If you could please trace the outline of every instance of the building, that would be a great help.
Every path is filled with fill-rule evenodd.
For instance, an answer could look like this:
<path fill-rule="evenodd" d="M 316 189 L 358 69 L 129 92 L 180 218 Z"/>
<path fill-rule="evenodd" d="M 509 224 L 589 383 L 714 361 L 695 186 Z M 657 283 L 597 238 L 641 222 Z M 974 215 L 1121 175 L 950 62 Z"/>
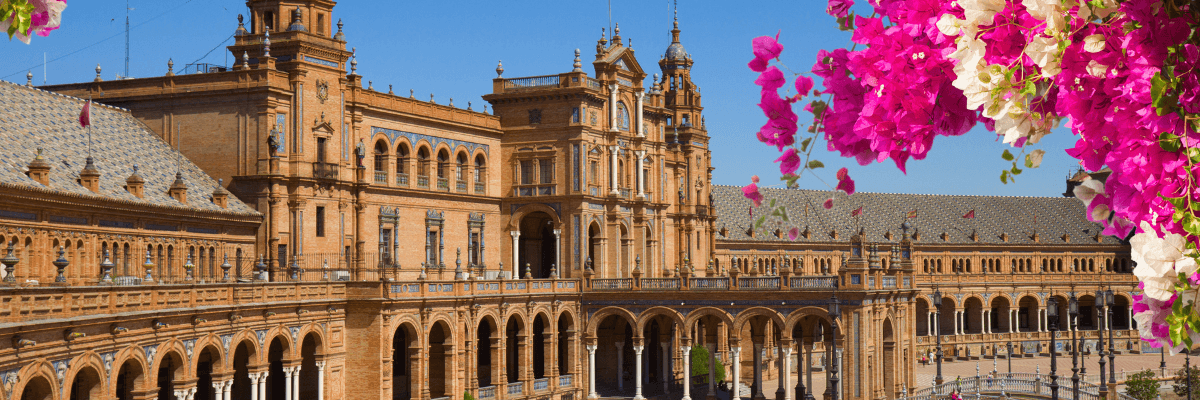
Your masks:
<path fill-rule="evenodd" d="M 0 338 L 0 389 L 0 399 L 452 399 L 467 393 L 480 400 L 711 397 L 716 384 L 682 385 L 694 346 L 702 346 L 757 398 L 767 398 L 760 384 L 789 370 L 775 399 L 801 398 L 815 368 L 836 381 L 843 399 L 896 398 L 917 385 L 911 366 L 930 345 L 930 292 L 946 293 L 940 315 L 950 359 L 996 356 L 996 344 L 1019 340 L 1023 353 L 1047 352 L 1049 333 L 1034 332 L 1046 297 L 1111 285 L 1127 300 L 1133 285 L 1127 245 L 1095 235 L 1074 199 L 855 194 L 830 212 L 804 207 L 827 193 L 771 190 L 806 227 L 795 241 L 771 224 L 754 230 L 738 188 L 711 186 L 711 158 L 700 93 L 677 21 L 652 79 L 617 30 L 598 41 L 590 75 L 578 54 L 572 71 L 546 76 L 505 78 L 499 65 L 486 111 L 400 95 L 364 84 L 330 1 L 249 0 L 250 21 L 238 20 L 233 66 L 168 72 L 165 76 L 29 88 L 0 83 L 6 160 L 0 216 L 5 241 L 15 236 L 13 277 L 23 283 L 0 288 Z M 920 218 L 911 233 L 899 226 L 910 202 L 922 210 L 978 209 L 969 234 L 954 221 Z M 83 97 L 124 109 L 97 106 L 93 153 L 84 152 L 87 131 L 73 124 Z M 50 248 L 76 242 L 59 285 Z M 880 210 L 859 221 L 846 218 L 855 203 Z M 105 281 L 106 249 L 114 253 L 113 285 Z M 1140 351 L 1127 328 L 1117 332 L 1128 351 Z M 1017 218 L 1024 210 L 1048 210 L 1039 222 Z M 1106 270 L 1086 275 L 1069 273 L 1076 266 Z M 136 266 L 151 265 L 152 283 Z"/>

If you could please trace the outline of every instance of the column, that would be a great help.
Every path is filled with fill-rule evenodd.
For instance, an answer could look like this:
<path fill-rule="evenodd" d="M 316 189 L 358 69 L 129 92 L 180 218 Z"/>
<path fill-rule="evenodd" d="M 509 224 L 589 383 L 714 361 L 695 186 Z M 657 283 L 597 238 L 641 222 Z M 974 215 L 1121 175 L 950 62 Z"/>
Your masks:
<path fill-rule="evenodd" d="M 783 390 L 784 396 L 782 400 L 792 400 L 792 393 L 793 391 L 790 384 L 791 361 L 792 347 L 790 346 L 781 346 L 782 361 L 782 365 L 779 376 L 779 385 Z"/>
<path fill-rule="evenodd" d="M 668 393 L 669 387 L 668 389 L 669 377 L 668 379 L 669 372 L 670 348 L 670 344 L 665 342 L 660 344 L 662 349 L 661 368 L 660 380 L 662 384 L 664 394 Z"/>
<path fill-rule="evenodd" d="M 642 128 L 643 124 L 643 102 L 644 92 L 636 92 L 636 107 L 637 111 L 636 116 L 636 126 L 635 130 L 637 133 L 637 137 L 645 137 L 645 133 Z"/>
<path fill-rule="evenodd" d="M 558 269 L 558 273 L 560 277 L 564 275 L 566 270 L 563 266 L 561 261 L 562 257 L 561 236 L 562 229 L 556 228 L 553 232 L 555 240 L 554 242 L 556 259 L 554 266 Z"/>
<path fill-rule="evenodd" d="M 1015 310 L 1010 309 L 1008 313 L 1009 315 L 1009 333 L 1015 332 L 1016 321 Z"/>
<path fill-rule="evenodd" d="M 1132 317 L 1132 307 L 1127 307 L 1127 321 L 1129 321 L 1127 328 L 1132 329 L 1134 328 L 1133 323 L 1134 325 L 1134 321 Z"/>
<path fill-rule="evenodd" d="M 981 319 L 982 317 L 982 332 L 986 334 L 990 334 L 990 310 L 985 310 L 982 311 Z"/>
<path fill-rule="evenodd" d="M 709 385 L 707 395 L 709 398 L 716 399 L 716 393 L 715 374 L 716 366 L 715 355 L 717 351 L 717 347 L 716 344 L 708 344 L 707 346 L 709 350 L 709 370 L 708 381 Z"/>
<path fill-rule="evenodd" d="M 814 342 L 808 342 L 803 349 L 807 354 L 807 355 L 803 363 L 803 369 L 807 377 L 807 386 L 804 394 L 803 392 L 804 399 L 808 399 L 808 394 L 812 392 L 813 388 L 812 367 L 813 360 L 812 359 L 812 353 L 814 345 Z M 814 337 L 814 341 L 819 340 L 819 338 Z"/>
<path fill-rule="evenodd" d="M 931 311 L 932 312 L 928 312 L 927 323 L 928 327 L 928 331 L 930 335 L 937 335 L 938 333 L 934 331 L 934 319 L 936 318 L 935 313 Z"/>
<path fill-rule="evenodd" d="M 729 350 L 731 354 L 731 360 L 733 368 L 732 385 L 731 400 L 740 399 L 740 389 L 739 391 L 740 383 L 740 347 L 735 346 L 731 346 Z"/>
<path fill-rule="evenodd" d="M 595 362 L 595 353 L 597 349 L 597 344 L 588 344 L 585 346 L 588 353 L 588 388 L 589 392 L 588 399 L 598 399 L 599 397 L 596 391 L 596 381 L 595 377 L 596 373 Z"/>
<path fill-rule="evenodd" d="M 285 390 L 285 400 L 298 400 L 293 397 L 292 389 L 294 377 L 294 367 L 283 367 L 282 369 L 285 376 L 285 382 L 284 386 Z"/>
<path fill-rule="evenodd" d="M 299 388 L 300 380 L 300 373 L 302 366 L 298 365 L 293 368 L 292 386 L 290 390 L 292 391 L 292 400 L 300 400 L 300 393 L 299 395 L 300 387 Z"/>
<path fill-rule="evenodd" d="M 754 351 L 752 358 L 753 365 L 752 376 L 752 398 L 758 398 L 765 395 L 762 392 L 762 365 L 764 357 L 764 347 L 760 344 L 753 344 Z"/>
<path fill-rule="evenodd" d="M 618 90 L 618 85 L 614 83 L 609 85 L 610 93 L 609 103 L 610 131 L 614 132 L 618 131 L 617 116 L 617 112 L 618 102 L 617 98 Z"/>
<path fill-rule="evenodd" d="M 224 394 L 223 389 L 225 385 L 225 382 L 213 382 L 212 385 L 214 393 L 214 400 L 224 400 Z"/>
<path fill-rule="evenodd" d="M 610 156 L 610 177 L 611 195 L 619 195 L 618 186 L 618 153 L 619 147 L 614 145 L 615 146 L 609 146 Z"/>
<path fill-rule="evenodd" d="M 959 310 L 955 310 L 954 313 L 954 335 L 959 335 L 960 333 L 960 321 L 961 313 Z"/>
<path fill-rule="evenodd" d="M 691 377 L 690 372 L 691 368 L 690 359 L 690 353 L 691 347 L 683 343 L 681 350 L 682 350 L 683 372 L 683 377 L 682 381 L 683 385 L 683 396 L 680 400 L 691 400 L 690 393 L 690 389 L 691 385 L 690 380 Z"/>
<path fill-rule="evenodd" d="M 636 169 L 637 195 L 638 199 L 645 199 L 646 197 L 644 188 L 645 184 L 643 177 L 644 160 L 646 152 L 644 149 L 639 151 L 635 152 L 637 157 Z M 641 96 L 639 96 L 639 104 L 640 100 Z M 640 117 L 640 111 L 639 113 L 639 119 Z"/>
<path fill-rule="evenodd" d="M 258 390 L 259 382 L 259 373 L 247 373 L 251 383 L 250 391 L 251 393 L 251 400 L 258 400 L 258 396 L 259 388 Z"/>
<path fill-rule="evenodd" d="M 509 231 L 512 238 L 512 272 L 511 279 L 521 279 L 519 264 L 519 243 L 520 231 Z"/>
<path fill-rule="evenodd" d="M 618 388 L 619 392 L 623 392 L 623 381 L 624 383 L 623 374 L 623 348 L 624 342 L 616 342 L 614 345 L 616 349 L 617 353 L 617 378 Z"/>
<path fill-rule="evenodd" d="M 266 392 L 267 388 L 267 379 L 269 375 L 269 371 L 264 371 L 259 373 L 260 376 L 258 384 L 259 398 L 261 400 L 267 400 Z"/>
<path fill-rule="evenodd" d="M 317 400 L 324 400 L 324 370 L 326 362 L 324 361 L 316 361 L 315 364 L 317 368 L 318 373 L 317 378 L 317 385 L 318 383 L 317 392 Z M 231 398 L 226 400 L 232 400 Z"/>
<path fill-rule="evenodd" d="M 642 391 L 642 364 L 643 360 L 642 353 L 645 345 L 638 344 L 633 346 L 633 349 L 635 353 L 635 393 L 634 400 L 643 400 Z"/>
<path fill-rule="evenodd" d="M 233 400 L 231 396 L 232 386 L 235 380 L 232 379 L 228 379 L 223 386 L 223 400 Z"/>

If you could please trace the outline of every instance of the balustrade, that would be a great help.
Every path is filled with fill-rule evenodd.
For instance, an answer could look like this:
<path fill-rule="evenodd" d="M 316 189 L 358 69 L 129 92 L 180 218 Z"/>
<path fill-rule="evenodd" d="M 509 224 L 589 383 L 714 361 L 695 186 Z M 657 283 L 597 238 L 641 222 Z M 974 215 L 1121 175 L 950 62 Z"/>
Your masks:
<path fill-rule="evenodd" d="M 689 287 L 695 290 L 729 290 L 729 279 L 721 277 L 707 278 L 691 278 Z"/>
<path fill-rule="evenodd" d="M 738 289 L 759 290 L 763 290 L 780 289 L 780 277 L 747 277 L 745 278 L 738 278 Z"/>
<path fill-rule="evenodd" d="M 478 391 L 480 399 L 490 399 L 495 398 L 495 394 L 496 386 L 487 386 L 483 387 L 480 387 Z"/>
<path fill-rule="evenodd" d="M 573 375 L 562 375 L 560 376 L 559 377 L 559 381 L 558 386 L 561 387 L 568 387 L 572 386 L 573 382 Z"/>
<path fill-rule="evenodd" d="M 521 395 L 524 391 L 524 382 L 519 381 L 517 382 L 508 383 L 506 393 L 509 395 Z"/>
<path fill-rule="evenodd" d="M 376 184 L 386 184 L 387 182 L 387 172 L 385 171 L 374 171 L 374 180 Z"/>
<path fill-rule="evenodd" d="M 831 289 L 836 287 L 837 283 L 837 276 L 827 276 L 823 277 L 790 277 L 792 290 L 799 289 Z"/>
<path fill-rule="evenodd" d="M 429 186 L 429 176 L 427 175 L 418 175 L 417 178 L 417 186 L 420 188 L 428 188 Z"/>
<path fill-rule="evenodd" d="M 535 392 L 546 391 L 549 387 L 549 382 L 550 378 L 541 378 L 533 380 L 533 387 Z"/>
<path fill-rule="evenodd" d="M 538 88 L 553 87 L 559 86 L 560 82 L 560 77 L 557 75 L 547 75 L 545 76 L 524 77 L 520 78 L 506 79 L 505 78 L 503 86 L 505 90 L 514 90 Z"/>
<path fill-rule="evenodd" d="M 438 178 L 437 181 L 437 189 L 440 190 L 445 191 L 449 191 L 449 189 L 448 178 Z"/>
<path fill-rule="evenodd" d="M 409 186 L 409 177 L 407 173 L 398 173 L 397 176 L 397 185 L 405 187 Z"/>
<path fill-rule="evenodd" d="M 628 290 L 632 288 L 632 278 L 610 278 L 608 279 L 592 279 L 592 290 Z"/>
<path fill-rule="evenodd" d="M 337 164 L 321 162 L 316 162 L 312 164 L 313 166 L 313 177 L 317 179 L 327 179 L 334 180 L 338 179 L 339 170 Z"/>
<path fill-rule="evenodd" d="M 645 278 L 641 280 L 641 289 L 666 290 L 678 290 L 680 287 L 680 280 L 675 278 Z"/>

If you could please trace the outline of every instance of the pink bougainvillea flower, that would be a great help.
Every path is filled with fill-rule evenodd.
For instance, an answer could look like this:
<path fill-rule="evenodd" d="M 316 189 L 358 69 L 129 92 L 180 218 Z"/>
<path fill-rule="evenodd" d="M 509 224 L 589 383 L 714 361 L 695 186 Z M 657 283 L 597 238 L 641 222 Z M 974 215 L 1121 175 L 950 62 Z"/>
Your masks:
<path fill-rule="evenodd" d="M 792 174 L 800 167 L 801 161 L 796 150 L 792 148 L 789 148 L 778 158 L 775 161 L 780 163 L 780 172 L 785 175 Z"/>
<path fill-rule="evenodd" d="M 770 66 L 756 79 L 755 84 L 762 87 L 762 91 L 765 92 L 769 91 L 774 92 L 786 83 L 783 73 L 776 67 Z"/>
<path fill-rule="evenodd" d="M 759 191 L 756 183 L 752 183 L 748 185 L 743 187 L 742 189 L 744 197 L 751 200 L 756 208 L 760 206 L 763 200 L 763 196 Z"/>
<path fill-rule="evenodd" d="M 748 64 L 751 70 L 757 72 L 761 72 L 765 71 L 770 60 L 778 58 L 783 49 L 782 45 L 778 43 L 779 32 L 775 37 L 765 36 L 760 36 L 752 40 L 753 51 L 755 58 Z"/>
<path fill-rule="evenodd" d="M 795 81 L 794 84 L 797 91 L 797 99 L 808 95 L 808 92 L 814 87 L 814 82 L 812 78 L 804 76 L 798 76 Z"/>
<path fill-rule="evenodd" d="M 828 0 L 827 13 L 832 16 L 838 18 L 843 18 L 847 16 L 850 8 L 854 4 L 854 0 Z"/>
<path fill-rule="evenodd" d="M 795 227 L 791 227 L 793 228 L 789 229 L 788 234 L 789 240 L 795 241 L 799 237 L 800 233 L 799 229 Z"/>
<path fill-rule="evenodd" d="M 855 183 L 851 177 L 849 176 L 847 168 L 843 167 L 837 173 L 838 183 L 835 189 L 843 191 L 848 194 L 853 194 L 855 191 Z"/>
<path fill-rule="evenodd" d="M 833 206 L 833 198 L 828 198 L 822 205 L 822 207 L 826 209 L 831 209 Z"/>

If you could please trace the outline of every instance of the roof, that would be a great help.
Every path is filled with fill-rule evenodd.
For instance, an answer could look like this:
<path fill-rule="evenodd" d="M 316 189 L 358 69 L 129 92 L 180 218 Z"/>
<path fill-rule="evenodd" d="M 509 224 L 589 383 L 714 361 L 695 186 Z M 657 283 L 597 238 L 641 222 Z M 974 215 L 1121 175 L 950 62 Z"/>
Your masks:
<path fill-rule="evenodd" d="M 0 81 L 0 185 L 49 191 L 72 196 L 100 198 L 134 204 L 250 216 L 262 215 L 232 195 L 228 197 L 226 210 L 211 202 L 211 195 L 218 186 L 217 182 L 151 131 L 127 110 L 94 103 L 91 108 L 91 152 L 100 173 L 100 193 L 94 193 L 78 183 L 79 172 L 84 168 L 89 146 L 88 129 L 80 127 L 78 117 L 86 100 Z M 51 166 L 49 188 L 26 176 L 27 166 L 36 156 L 38 148 L 44 148 L 43 157 Z M 187 204 L 181 204 L 167 193 L 178 171 L 188 188 Z M 127 179 L 133 172 L 135 164 L 144 183 L 144 198 L 139 199 L 124 188 Z"/>
<path fill-rule="evenodd" d="M 802 231 L 807 227 L 812 233 L 808 240 L 802 236 L 795 242 L 806 243 L 846 242 L 861 228 L 865 230 L 868 242 L 898 241 L 902 233 L 901 225 L 910 211 L 916 210 L 917 217 L 908 220 L 920 235 L 916 245 L 954 245 L 969 244 L 1008 245 L 1076 245 L 1083 244 L 1120 245 L 1120 241 L 1110 236 L 1102 236 L 1099 243 L 1094 238 L 1103 228 L 1085 218 L 1086 209 L 1078 199 L 1061 197 L 975 196 L 875 193 L 837 194 L 832 209 L 825 210 L 821 204 L 833 195 L 829 191 L 776 189 L 761 188 L 765 204 L 755 212 L 767 212 L 766 201 L 773 199 L 786 208 L 790 221 Z M 754 238 L 746 233 L 752 227 L 755 216 L 750 215 L 751 201 L 744 197 L 739 186 L 713 185 L 713 197 L 717 214 L 716 229 L 727 229 L 725 237 L 718 236 L 718 240 L 736 242 L 789 241 L 785 232 L 780 239 L 773 234 L 775 229 L 788 230 L 788 226 L 774 226 L 768 222 Z M 857 220 L 850 214 L 860 206 L 864 213 Z M 883 236 L 889 230 L 894 237 L 890 241 Z M 839 239 L 831 238 L 830 233 L 836 229 Z M 973 209 L 975 218 L 963 218 Z M 1036 231 L 1039 241 L 1031 239 Z M 1069 241 L 1064 241 L 1063 234 L 1069 235 Z M 978 240 L 970 239 L 974 231 Z M 1001 234 L 1007 234 L 1008 240 L 1003 240 Z"/>

